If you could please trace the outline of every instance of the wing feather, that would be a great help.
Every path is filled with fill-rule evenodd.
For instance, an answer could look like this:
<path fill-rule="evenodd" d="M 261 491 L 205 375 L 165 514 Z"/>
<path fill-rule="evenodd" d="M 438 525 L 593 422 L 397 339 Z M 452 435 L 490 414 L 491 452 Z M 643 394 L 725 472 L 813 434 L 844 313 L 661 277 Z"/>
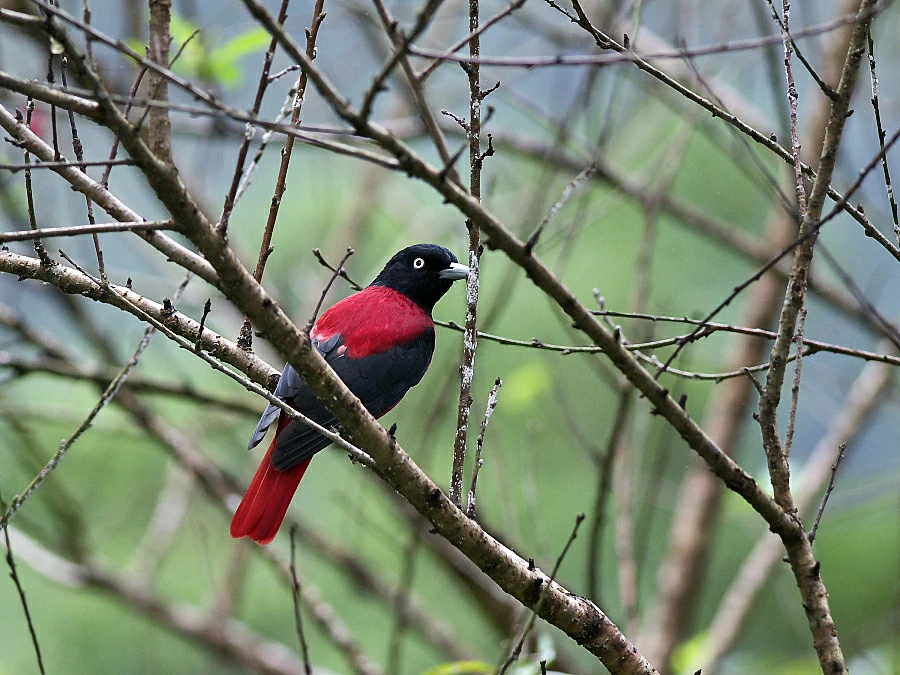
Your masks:
<path fill-rule="evenodd" d="M 430 363 L 434 348 L 434 329 L 428 329 L 419 337 L 384 352 L 356 359 L 348 357 L 345 350 L 341 350 L 342 343 L 339 339 L 325 355 L 327 362 L 374 416 L 379 417 L 397 405 L 408 390 L 422 379 Z M 328 445 L 331 441 L 314 430 L 293 421 L 280 434 L 271 458 L 276 469 L 285 470 L 297 465 Z M 336 426 L 338 421 L 317 399 L 304 383 L 288 403 L 325 428 Z"/>
<path fill-rule="evenodd" d="M 290 364 L 286 364 L 275 390 L 274 395 L 286 402 L 290 403 L 308 389 L 302 378 Z M 248 449 L 252 449 L 262 441 L 272 423 L 278 419 L 281 410 L 270 402 L 265 409 L 248 444 Z M 339 345 L 341 334 L 335 334 L 322 341 L 311 335 L 311 342 L 320 354 L 328 360 L 330 352 L 334 351 Z M 303 408 L 297 408 L 302 412 Z M 327 426 L 320 422 L 323 426 Z"/>

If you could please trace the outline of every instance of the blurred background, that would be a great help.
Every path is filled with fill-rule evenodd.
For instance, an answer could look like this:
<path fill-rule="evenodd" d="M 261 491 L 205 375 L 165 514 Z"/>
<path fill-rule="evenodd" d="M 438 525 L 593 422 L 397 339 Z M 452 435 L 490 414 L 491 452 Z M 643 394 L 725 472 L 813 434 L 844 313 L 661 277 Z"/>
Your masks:
<path fill-rule="evenodd" d="M 260 459 L 245 448 L 264 402 L 158 335 L 121 392 L 10 524 L 10 538 L 48 672 L 301 672 L 289 574 L 289 527 L 266 549 L 228 537 L 230 514 Z M 587 517 L 557 576 L 570 591 L 590 597 L 665 672 L 819 673 L 793 575 L 777 550 L 766 565 L 740 567 L 767 538 L 766 525 L 738 496 L 709 487 L 702 466 L 673 430 L 627 389 L 602 355 L 503 344 L 486 337 L 478 342 L 472 421 L 478 427 L 495 377 L 504 381 L 485 439 L 477 511 L 484 528 L 544 570 L 552 569 L 581 512 Z M 485 99 L 483 133 L 497 151 L 484 162 L 483 198 L 487 208 L 522 239 L 548 219 L 536 252 L 590 308 L 702 319 L 781 247 L 795 200 L 790 167 L 630 62 L 595 67 L 482 67 L 483 87 L 501 85 Z M 529 615 L 437 536 L 376 477 L 332 447 L 317 456 L 292 505 L 304 631 L 315 673 L 493 673 Z M 900 673 L 900 403 L 886 367 L 829 352 L 804 358 L 792 458 L 795 485 L 817 507 L 840 443 L 848 449 L 814 544 L 844 650 L 854 673 Z M 146 328 L 130 315 L 35 282 L 0 274 L 0 497 L 7 502 L 25 487 L 95 405 L 100 391 L 132 355 Z M 360 160 L 297 144 L 263 282 L 299 327 L 305 324 L 330 276 L 311 251 L 336 264 L 349 246 L 348 275 L 365 285 L 393 253 L 411 243 L 433 240 L 467 258 L 464 218 L 427 185 Z M 844 213 L 822 227 L 805 337 L 875 352 L 894 354 L 871 310 L 892 321 L 900 310 L 898 263 Z M 626 32 L 637 53 L 658 54 L 780 35 L 766 2 L 585 2 L 594 24 L 619 41 Z M 173 69 L 238 110 L 250 108 L 269 38 L 239 2 L 206 3 L 174 2 L 173 52 L 199 28 Z M 749 48 L 653 62 L 685 85 L 790 147 L 781 40 L 763 40 Z M 426 377 L 382 423 L 396 424 L 399 442 L 440 486 L 449 482 L 459 385 L 462 333 L 438 327 L 436 356 Z M 586 339 L 513 263 L 487 247 L 482 258 L 479 330 L 528 343 L 585 347 Z M 326 1 L 315 62 L 356 106 L 390 53 L 374 8 L 362 0 Z M 174 158 L 184 182 L 212 220 L 218 220 L 245 128 L 233 120 L 172 112 Z M 735 459 L 768 488 L 758 425 L 750 418 L 757 402 L 745 376 L 722 381 L 663 375 L 663 381 L 703 426 L 722 428 Z M 482 55 L 511 57 L 602 54 L 588 34 L 548 4 L 532 0 L 483 33 Z M 132 234 L 101 235 L 109 278 L 157 301 L 171 297 L 185 274 Z M 231 218 L 230 243 L 252 270 L 277 177 L 284 137 L 275 134 Z M 828 25 L 797 42 L 806 59 L 833 85 L 846 48 L 846 26 L 837 26 L 854 3 L 801 1 L 791 8 L 792 30 Z M 766 362 L 771 342 L 720 332 L 685 347 L 672 366 L 688 373 L 718 374 Z M 833 183 L 843 192 L 879 151 L 867 64 L 863 66 Z M 873 24 L 882 124 L 890 135 L 900 123 L 900 13 L 888 2 Z M 557 672 L 602 673 L 598 660 L 539 620 L 513 673 L 538 673 L 541 659 Z M 0 585 L 0 674 L 38 672 L 16 586 L 5 575 Z M 431 162 L 440 163 L 399 70 L 372 113 Z M 460 128 L 444 111 L 468 116 L 468 82 L 458 63 L 443 63 L 427 81 L 427 100 L 454 151 L 466 142 Z M 46 82 L 47 38 L 6 20 L 0 26 L 0 71 Z M 86 223 L 84 198 L 47 170 L 32 172 L 40 228 Z M 768 292 L 754 283 L 715 317 L 716 322 L 774 328 L 785 282 L 772 273 Z M 140 2 L 91 1 L 92 24 L 143 52 L 148 8 Z M 243 317 L 206 283 L 194 278 L 184 291 L 178 310 L 199 321 L 207 298 L 213 303 L 205 326 L 234 341 Z M 812 78 L 795 62 L 804 159 L 814 166 L 825 98 Z M 135 168 L 122 165 L 111 172 L 111 190 L 146 219 L 169 217 Z M 442 51 L 467 34 L 467 3 L 446 1 L 416 45 Z M 23 172 L 0 170 L 0 231 L 29 228 Z M 879 167 L 851 199 L 895 245 L 885 183 Z M 127 95 L 138 71 L 122 54 L 95 44 L 98 69 L 109 87 Z M 631 343 L 689 333 L 684 325 L 611 317 Z M 301 120 L 315 134 L 345 127 L 310 85 Z M 88 159 L 107 158 L 111 133 L 81 119 L 78 130 Z M 97 266 L 89 237 L 45 241 L 54 258 L 59 247 L 93 272 Z M 762 571 L 729 638 L 724 597 Z M 259 117 L 274 120 L 297 74 L 292 71 L 270 84 Z M 435 319 L 464 323 L 466 294 L 459 284 L 435 310 Z M 301 43 L 313 3 L 293 0 L 285 27 Z M 679 564 L 679 526 L 691 522 L 703 541 Z M 419 3 L 388 3 L 402 27 L 414 23 Z M 32 128 L 50 142 L 50 107 L 38 103 Z M 59 111 L 59 146 L 71 157 L 69 120 Z M 0 104 L 25 110 L 24 96 L 0 88 Z M 691 521 L 689 503 L 702 491 L 708 516 Z M 253 350 L 280 371 L 282 361 L 258 339 Z M 20 163 L 22 151 L 4 142 L 0 164 Z M 329 305 L 353 290 L 339 278 L 325 300 Z M 508 5 L 483 1 L 483 21 Z M 2 8 L 33 13 L 31 3 L 0 2 Z M 187 94 L 172 87 L 172 102 L 197 105 Z M 278 49 L 272 73 L 292 64 Z M 33 254 L 30 242 L 8 244 L 13 252 Z M 82 3 L 62 2 L 63 9 L 80 16 Z M 683 596 L 672 589 L 691 577 Z M 345 132 L 323 136 L 352 142 Z"/>

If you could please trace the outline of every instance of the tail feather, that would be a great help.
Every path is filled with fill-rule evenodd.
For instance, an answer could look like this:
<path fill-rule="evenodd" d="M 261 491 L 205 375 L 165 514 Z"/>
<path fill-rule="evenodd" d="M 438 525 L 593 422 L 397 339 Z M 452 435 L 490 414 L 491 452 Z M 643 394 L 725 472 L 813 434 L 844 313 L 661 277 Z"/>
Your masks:
<path fill-rule="evenodd" d="M 282 415 L 279 420 L 277 431 L 232 520 L 230 531 L 232 538 L 238 538 L 246 536 L 263 545 L 270 543 L 274 538 L 284 518 L 295 491 L 311 460 L 307 460 L 285 471 L 276 470 L 271 461 L 271 455 L 276 445 L 278 436 L 292 418 Z"/>

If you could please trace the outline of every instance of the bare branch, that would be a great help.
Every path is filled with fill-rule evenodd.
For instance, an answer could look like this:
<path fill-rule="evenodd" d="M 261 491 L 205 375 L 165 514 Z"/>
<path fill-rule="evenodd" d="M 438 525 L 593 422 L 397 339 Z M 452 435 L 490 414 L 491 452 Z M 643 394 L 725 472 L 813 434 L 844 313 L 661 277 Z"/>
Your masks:
<path fill-rule="evenodd" d="M 839 451 L 834 463 L 831 468 L 830 478 L 820 505 L 816 515 L 815 522 L 809 532 L 808 537 L 810 544 L 814 542 L 825 508 L 834 488 L 837 472 L 845 456 L 846 448 L 846 443 L 841 443 L 839 447 Z"/>
<path fill-rule="evenodd" d="M 900 214 L 898 214 L 898 206 L 895 198 L 884 145 L 886 133 L 883 127 L 878 92 L 878 79 L 876 73 L 876 63 L 874 51 L 874 42 L 870 26 L 867 35 L 867 47 L 871 79 L 871 100 L 874 112 L 878 137 L 882 152 L 881 162 L 887 195 L 892 217 L 895 237 L 900 245 Z"/>
<path fill-rule="evenodd" d="M 473 401 L 472 388 L 475 371 L 475 360 L 477 345 L 477 307 L 478 303 L 481 248 L 481 234 L 479 226 L 470 219 L 466 219 L 466 226 L 468 233 L 468 262 L 469 272 L 466 279 L 466 314 L 462 361 L 460 368 L 460 383 L 456 433 L 454 441 L 449 497 L 458 507 L 462 507 L 463 491 L 463 481 L 470 412 Z M 482 164 L 480 139 L 481 131 L 481 109 L 482 95 L 479 65 L 471 64 L 467 69 L 469 88 L 469 118 L 465 126 L 469 146 L 470 180 L 469 193 L 476 202 L 481 202 L 481 184 Z M 473 33 L 478 29 L 480 18 L 479 0 L 469 0 L 469 30 Z M 469 53 L 476 58 L 480 53 L 480 37 L 476 34 L 469 42 Z"/>
<path fill-rule="evenodd" d="M 309 657 L 308 648 L 303 627 L 300 606 L 301 589 L 296 572 L 295 555 L 296 549 L 295 545 L 296 527 L 291 527 L 290 532 L 290 563 L 289 567 L 291 576 L 291 587 L 294 606 L 294 612 L 296 631 L 297 632 L 306 675 L 312 675 L 312 670 Z"/>
<path fill-rule="evenodd" d="M 883 398 L 892 381 L 891 370 L 879 364 L 870 364 L 865 367 L 854 383 L 825 434 L 817 442 L 799 477 L 796 502 L 804 519 L 814 502 L 815 496 L 829 477 L 834 475 L 834 447 L 847 445 L 865 426 L 866 422 Z M 745 559 L 725 594 L 710 625 L 704 650 L 707 655 L 704 671 L 713 674 L 719 671 L 719 664 L 723 656 L 729 652 L 739 634 L 755 599 L 771 578 L 771 570 L 782 560 L 784 549 L 781 541 L 766 531 Z"/>
<path fill-rule="evenodd" d="M 77 190 L 89 197 L 117 221 L 131 223 L 146 220 L 122 202 L 99 183 L 95 182 L 75 166 L 60 165 L 52 169 Z M 151 230 L 138 232 L 140 236 L 171 260 L 196 274 L 214 286 L 219 283 L 211 265 L 200 257 L 160 232 Z M 14 138 L 36 156 L 46 162 L 57 162 L 53 149 L 10 114 L 4 106 L 0 105 L 0 125 Z"/>
<path fill-rule="evenodd" d="M 781 34 L 662 52 L 650 52 L 638 55 L 627 46 L 619 44 L 591 24 L 588 28 L 583 22 L 588 20 L 582 9 L 583 19 L 567 14 L 570 20 L 583 26 L 598 40 L 598 47 L 618 52 L 612 55 L 564 55 L 517 57 L 480 57 L 461 55 L 449 50 L 443 52 L 415 46 L 409 46 L 410 53 L 433 60 L 501 67 L 535 68 L 540 67 L 560 67 L 584 65 L 601 66 L 623 63 L 634 63 L 641 69 L 660 79 L 648 62 L 667 59 L 676 60 L 734 52 L 751 51 L 773 44 L 781 44 L 783 40 Z M 859 13 L 845 16 L 790 33 L 795 40 L 829 33 L 849 24 L 871 20 L 881 11 L 881 7 L 872 6 Z M 580 9 L 580 3 L 574 1 L 573 5 Z M 547 2 L 558 9 L 559 4 Z"/>
<path fill-rule="evenodd" d="M 86 430 L 90 428 L 94 420 L 101 411 L 116 395 L 122 385 L 136 366 L 143 352 L 148 345 L 155 331 L 148 327 L 143 339 L 130 359 L 104 391 L 96 405 L 90 411 L 83 421 L 67 439 L 63 440 L 57 451 L 40 472 L 21 493 L 14 497 L 0 519 L 0 527 L 5 529 L 13 516 L 54 470 L 66 455 L 68 451 Z"/>
<path fill-rule="evenodd" d="M 232 211 L 236 202 L 238 190 L 243 173 L 246 158 L 253 135 L 254 129 L 248 122 L 238 152 L 235 167 L 229 192 L 226 196 L 221 215 L 216 227 L 227 231 L 228 225 Z M 254 100 L 249 113 L 255 117 L 259 113 L 267 87 L 276 78 L 269 75 L 277 43 L 276 39 L 271 39 L 265 55 Z M 282 0 L 277 20 L 279 24 L 283 24 L 287 17 L 287 13 L 290 0 Z"/>
<path fill-rule="evenodd" d="M 509 656 L 498 671 L 498 675 L 504 675 L 510 666 L 519 658 L 524 642 L 534 625 L 536 619 L 538 615 L 538 611 L 544 599 L 544 593 L 547 587 L 553 584 L 557 575 L 562 562 L 575 539 L 579 528 L 585 517 L 584 514 L 579 514 L 576 518 L 574 527 L 571 534 L 562 551 L 558 557 L 551 572 L 549 584 L 543 588 L 528 621 L 521 634 L 514 646 Z"/>
<path fill-rule="evenodd" d="M 344 265 L 351 255 L 355 253 L 354 249 L 348 247 L 347 251 L 339 263 L 337 269 L 333 273 L 323 290 L 312 314 L 304 330 L 308 335 L 315 322 L 319 312 L 326 297 L 335 280 L 343 274 L 346 278 L 346 273 L 344 270 Z"/>
<path fill-rule="evenodd" d="M 192 346 L 199 338 L 204 351 L 245 373 L 252 381 L 274 388 L 279 372 L 257 356 L 243 352 L 233 343 L 208 329 L 200 333 L 198 323 L 178 312 L 167 310 L 164 306 L 148 300 L 129 288 L 111 285 L 108 292 L 94 284 L 90 277 L 74 269 L 58 264 L 45 268 L 36 259 L 0 250 L 0 271 L 26 279 L 34 279 L 51 284 L 66 293 L 85 297 L 117 307 L 143 320 L 144 313 L 164 322 L 174 332 L 190 341 Z"/>
<path fill-rule="evenodd" d="M 294 144 L 294 136 L 288 136 L 283 150 L 274 192 L 270 204 L 266 225 L 261 239 L 260 250 L 253 276 L 257 283 L 261 283 L 267 261 L 273 250 L 271 243 L 275 225 L 286 188 L 287 175 Z M 325 17 L 324 0 L 316 0 L 310 27 L 307 31 L 306 55 L 312 61 L 316 51 L 316 41 L 320 27 Z M 302 71 L 297 81 L 293 100 L 290 124 L 293 128 L 299 125 L 301 112 L 308 80 L 307 72 Z M 237 342 L 243 348 L 249 350 L 252 346 L 252 329 L 249 317 L 244 318 Z M 227 234 L 228 218 L 223 217 L 215 228 L 220 237 Z M 287 5 L 286 1 L 282 6 L 281 14 L 285 14 Z M 271 43 L 273 50 L 276 43 L 274 36 Z M 226 207 L 230 201 L 226 197 Z M 263 89 L 262 79 L 259 87 Z M 283 23 L 283 17 L 279 23 Z"/>
<path fill-rule="evenodd" d="M 468 518 L 476 519 L 476 495 L 478 474 L 483 464 L 482 455 L 483 444 L 486 430 L 497 403 L 497 398 L 502 382 L 499 376 L 496 380 L 488 398 L 485 415 L 481 425 L 481 430 L 478 436 L 477 440 L 475 462 L 473 469 L 470 488 L 468 494 L 467 507 L 466 511 Z"/>
<path fill-rule="evenodd" d="M 86 234 L 122 232 L 133 232 L 171 230 L 177 230 L 177 224 L 170 220 L 164 221 L 143 221 L 90 224 L 90 225 L 53 228 L 41 228 L 30 230 L 7 232 L 0 232 L 0 243 L 46 238 L 77 236 Z"/>
<path fill-rule="evenodd" d="M 10 576 L 17 590 L 24 613 L 26 622 L 34 649 L 40 673 L 44 675 L 45 671 L 40 647 L 36 632 L 27 601 L 24 589 L 19 578 L 10 540 L 8 524 L 4 524 L 3 529 L 5 542 L 6 554 L 5 558 L 10 572 Z M 0 498 L 0 505 L 5 506 L 4 502 Z"/>
<path fill-rule="evenodd" d="M 46 168 L 57 168 L 65 166 L 73 166 L 81 168 L 99 166 L 133 166 L 134 162 L 129 159 L 117 159 L 112 160 L 83 161 L 68 161 L 31 164 L 0 164 L 0 170 L 7 170 L 13 173 L 21 170 L 28 169 L 32 170 Z"/>

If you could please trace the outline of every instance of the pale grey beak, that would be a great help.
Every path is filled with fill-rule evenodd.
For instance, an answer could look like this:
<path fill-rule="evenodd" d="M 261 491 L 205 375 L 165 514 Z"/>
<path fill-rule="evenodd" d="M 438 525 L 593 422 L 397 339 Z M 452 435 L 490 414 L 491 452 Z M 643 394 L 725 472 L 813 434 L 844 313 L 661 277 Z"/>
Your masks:
<path fill-rule="evenodd" d="M 442 270 L 438 273 L 438 277 L 441 279 L 453 281 L 466 278 L 469 272 L 469 268 L 466 266 L 455 262 L 450 264 L 449 268 Z"/>

